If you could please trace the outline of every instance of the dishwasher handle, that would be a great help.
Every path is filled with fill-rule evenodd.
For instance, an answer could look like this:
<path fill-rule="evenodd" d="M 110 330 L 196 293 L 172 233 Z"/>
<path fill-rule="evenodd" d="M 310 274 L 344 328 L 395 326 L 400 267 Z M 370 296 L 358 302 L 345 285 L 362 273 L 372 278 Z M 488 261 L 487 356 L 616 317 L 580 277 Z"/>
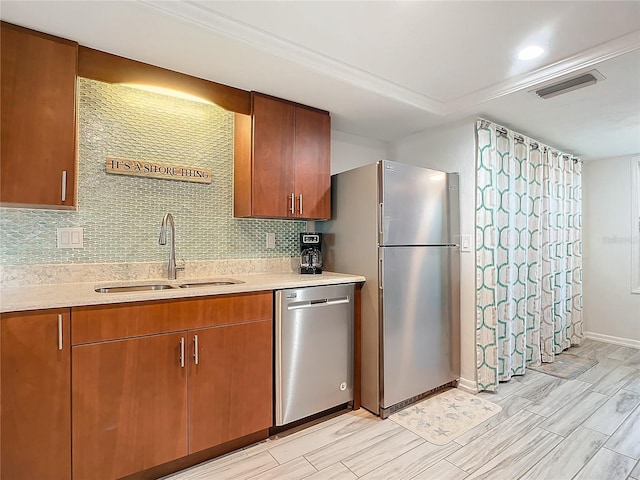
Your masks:
<path fill-rule="evenodd" d="M 321 299 L 315 299 L 307 301 L 293 302 L 287 304 L 287 310 L 291 310 L 329 306 L 333 305 L 346 304 L 350 302 L 350 296 L 343 296 L 345 297 L 340 297 L 328 299 L 327 298 Z"/>

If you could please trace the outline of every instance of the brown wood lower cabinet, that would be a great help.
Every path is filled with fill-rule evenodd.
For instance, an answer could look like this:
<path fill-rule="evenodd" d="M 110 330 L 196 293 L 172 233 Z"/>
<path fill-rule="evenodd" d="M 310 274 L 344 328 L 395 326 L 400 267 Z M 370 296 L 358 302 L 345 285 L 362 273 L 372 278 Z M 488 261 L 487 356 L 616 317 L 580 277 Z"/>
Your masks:
<path fill-rule="evenodd" d="M 179 353 L 181 340 L 185 341 L 185 333 L 174 333 L 85 345 L 74 346 L 72 350 L 72 385 L 73 479 L 116 479 L 187 455 L 186 426 L 187 382 L 186 368 L 180 366 Z"/>
<path fill-rule="evenodd" d="M 1 364 L 0 399 L 1 408 L 0 463 L 0 478 L 10 480 L 24 480 L 43 479 L 62 480 L 71 478 L 70 391 L 70 369 L 69 308 L 61 309 L 1 314 L 0 319 L 0 360 Z"/>
<path fill-rule="evenodd" d="M 110 306 L 73 308 L 72 387 L 73 480 L 109 480 L 129 475 L 272 427 L 272 292 L 255 293 L 185 300 L 121 304 L 116 308 Z M 166 318 L 172 318 L 179 331 L 166 332 L 172 325 Z M 95 339 L 85 343 L 74 344 L 80 339 Z M 156 333 L 152 327 L 154 318 L 158 319 Z M 125 318 L 133 325 L 123 328 Z M 145 333 L 130 337 L 132 331 Z"/>
<path fill-rule="evenodd" d="M 190 332 L 191 344 L 198 347 L 198 363 L 192 362 L 189 366 L 189 454 L 268 428 L 272 426 L 272 382 L 271 373 L 272 351 L 272 321 L 260 321 L 206 329 Z"/>

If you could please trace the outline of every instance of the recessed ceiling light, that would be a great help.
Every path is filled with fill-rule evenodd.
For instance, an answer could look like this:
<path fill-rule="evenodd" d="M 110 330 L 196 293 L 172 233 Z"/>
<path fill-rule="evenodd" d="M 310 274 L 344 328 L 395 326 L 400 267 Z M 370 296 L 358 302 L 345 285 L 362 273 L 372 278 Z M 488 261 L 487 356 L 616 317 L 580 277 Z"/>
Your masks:
<path fill-rule="evenodd" d="M 529 60 L 534 59 L 540 56 L 544 53 L 544 49 L 540 46 L 536 45 L 532 45 L 523 49 L 519 52 L 518 57 L 521 60 Z"/>

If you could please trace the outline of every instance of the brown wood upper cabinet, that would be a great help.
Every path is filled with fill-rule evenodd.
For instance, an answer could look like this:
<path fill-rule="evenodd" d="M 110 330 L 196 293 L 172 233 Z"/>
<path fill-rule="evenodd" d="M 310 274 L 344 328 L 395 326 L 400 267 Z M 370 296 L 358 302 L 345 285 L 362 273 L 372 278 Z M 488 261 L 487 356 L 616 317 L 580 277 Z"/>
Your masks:
<path fill-rule="evenodd" d="M 234 216 L 239 217 L 313 219 L 330 219 L 330 116 L 327 112 L 252 92 L 252 115 L 235 114 L 234 188 Z"/>
<path fill-rule="evenodd" d="M 72 385 L 73 479 L 108 480 L 125 476 L 261 431 L 267 431 L 272 424 L 272 291 L 202 298 L 73 308 Z"/>
<path fill-rule="evenodd" d="M 16 480 L 49 479 L 56 480 L 71 479 L 71 469 L 70 330 L 70 310 L 63 309 L 8 313 L 0 315 L 0 402 L 2 406 L 0 418 L 0 478 Z"/>
<path fill-rule="evenodd" d="M 0 26 L 1 36 L 1 146 L 0 177 L 0 202 L 5 206 L 27 206 L 43 208 L 74 209 L 76 204 L 76 81 L 78 50 L 77 43 L 2 22 Z"/>

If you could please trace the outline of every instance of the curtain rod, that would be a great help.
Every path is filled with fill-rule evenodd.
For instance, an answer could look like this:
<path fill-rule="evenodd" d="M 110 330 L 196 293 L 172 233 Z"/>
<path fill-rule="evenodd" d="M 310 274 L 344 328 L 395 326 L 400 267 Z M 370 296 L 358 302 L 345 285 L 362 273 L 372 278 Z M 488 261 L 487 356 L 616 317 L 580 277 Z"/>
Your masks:
<path fill-rule="evenodd" d="M 533 149 L 537 149 L 544 153 L 550 151 L 557 156 L 559 155 L 566 160 L 573 160 L 574 163 L 584 163 L 581 159 L 570 154 L 562 152 L 556 149 L 540 143 L 526 136 L 516 132 L 511 131 L 513 134 L 514 141 L 521 143 L 528 143 Z M 489 120 L 482 118 L 477 118 L 480 123 L 480 128 L 485 129 L 492 125 L 499 134 L 506 136 L 508 136 L 510 131 L 505 127 Z"/>

